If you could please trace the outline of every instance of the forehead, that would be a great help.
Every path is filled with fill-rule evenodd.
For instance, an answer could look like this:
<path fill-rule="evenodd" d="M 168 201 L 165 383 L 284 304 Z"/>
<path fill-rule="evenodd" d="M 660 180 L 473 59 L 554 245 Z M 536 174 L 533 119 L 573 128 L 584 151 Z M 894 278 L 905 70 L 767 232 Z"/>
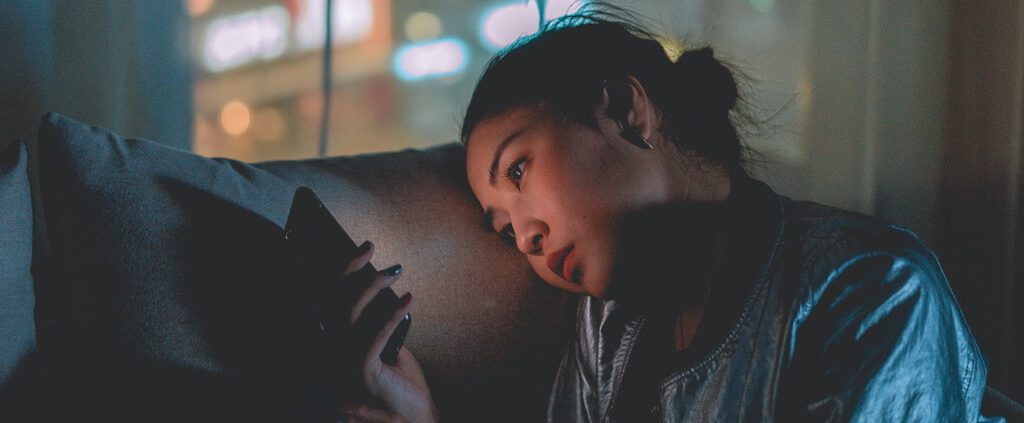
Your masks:
<path fill-rule="evenodd" d="M 474 190 L 479 189 L 475 185 L 479 184 L 488 185 L 489 171 L 496 152 L 502 143 L 511 136 L 518 133 L 531 130 L 547 121 L 545 115 L 539 106 L 523 106 L 482 120 L 474 127 L 467 140 L 466 168 L 469 181 Z"/>

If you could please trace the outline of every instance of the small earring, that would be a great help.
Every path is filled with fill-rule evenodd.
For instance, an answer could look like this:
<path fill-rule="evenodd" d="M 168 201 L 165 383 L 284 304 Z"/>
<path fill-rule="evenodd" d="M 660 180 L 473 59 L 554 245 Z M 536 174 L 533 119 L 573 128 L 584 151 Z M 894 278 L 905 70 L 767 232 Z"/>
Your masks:
<path fill-rule="evenodd" d="M 653 147 L 644 136 L 642 136 L 639 130 L 634 127 L 630 127 L 623 131 L 622 137 L 641 148 L 652 151 Z"/>

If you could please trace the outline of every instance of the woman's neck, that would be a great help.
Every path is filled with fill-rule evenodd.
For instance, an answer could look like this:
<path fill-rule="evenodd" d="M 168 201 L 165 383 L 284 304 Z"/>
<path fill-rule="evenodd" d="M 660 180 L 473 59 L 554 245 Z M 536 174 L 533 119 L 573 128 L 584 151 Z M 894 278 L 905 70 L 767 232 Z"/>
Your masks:
<path fill-rule="evenodd" d="M 730 195 L 732 186 L 731 175 L 729 171 L 721 166 L 707 161 L 694 155 L 682 154 L 679 158 L 666 163 L 669 181 L 670 201 L 677 202 L 693 202 L 701 204 L 716 204 L 725 201 Z"/>
<path fill-rule="evenodd" d="M 710 247 L 713 253 L 711 262 L 702 275 L 704 295 L 696 301 L 681 301 L 680 304 L 687 304 L 677 314 L 673 333 L 674 343 L 676 351 L 680 351 L 690 347 L 698 331 L 703 320 L 704 312 L 711 296 L 715 294 L 714 283 L 717 275 L 721 274 L 725 260 L 727 246 L 724 231 L 718 230 L 710 237 Z"/>

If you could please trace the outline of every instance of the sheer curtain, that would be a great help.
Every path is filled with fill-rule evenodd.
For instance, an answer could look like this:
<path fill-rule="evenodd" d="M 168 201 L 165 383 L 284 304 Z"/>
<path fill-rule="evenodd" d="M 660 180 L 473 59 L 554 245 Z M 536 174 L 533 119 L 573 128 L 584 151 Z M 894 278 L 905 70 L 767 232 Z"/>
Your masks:
<path fill-rule="evenodd" d="M 785 194 L 879 216 L 909 226 L 926 240 L 932 239 L 945 106 L 950 2 L 810 2 L 791 0 L 693 0 L 685 2 L 643 2 L 642 13 L 658 17 L 661 26 L 694 44 L 710 44 L 719 56 L 749 75 L 748 100 L 766 124 L 748 142 L 767 159 L 754 165 L 754 170 Z"/>
<path fill-rule="evenodd" d="M 731 59 L 754 78 L 750 98 L 766 117 L 777 111 L 763 135 L 750 142 L 769 159 L 755 170 L 781 193 L 870 214 L 912 229 L 936 251 L 990 366 L 989 383 L 1019 400 L 1024 397 L 1024 367 L 1019 359 L 1024 353 L 1024 232 L 1022 228 L 1024 183 L 1024 0 L 998 0 L 979 5 L 966 0 L 943 0 L 924 2 L 809 2 L 793 0 L 692 0 L 684 2 L 642 2 L 644 10 L 684 29 L 684 37 L 710 43 L 721 57 Z"/>

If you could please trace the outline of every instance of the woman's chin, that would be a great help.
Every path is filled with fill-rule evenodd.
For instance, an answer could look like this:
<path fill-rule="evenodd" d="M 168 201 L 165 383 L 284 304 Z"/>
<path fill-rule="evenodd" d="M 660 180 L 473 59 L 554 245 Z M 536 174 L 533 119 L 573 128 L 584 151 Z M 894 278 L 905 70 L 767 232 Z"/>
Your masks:
<path fill-rule="evenodd" d="M 606 280 L 592 280 L 581 280 L 579 285 L 584 294 L 604 300 L 607 299 L 615 299 L 614 290 L 610 290 L 610 282 Z"/>

